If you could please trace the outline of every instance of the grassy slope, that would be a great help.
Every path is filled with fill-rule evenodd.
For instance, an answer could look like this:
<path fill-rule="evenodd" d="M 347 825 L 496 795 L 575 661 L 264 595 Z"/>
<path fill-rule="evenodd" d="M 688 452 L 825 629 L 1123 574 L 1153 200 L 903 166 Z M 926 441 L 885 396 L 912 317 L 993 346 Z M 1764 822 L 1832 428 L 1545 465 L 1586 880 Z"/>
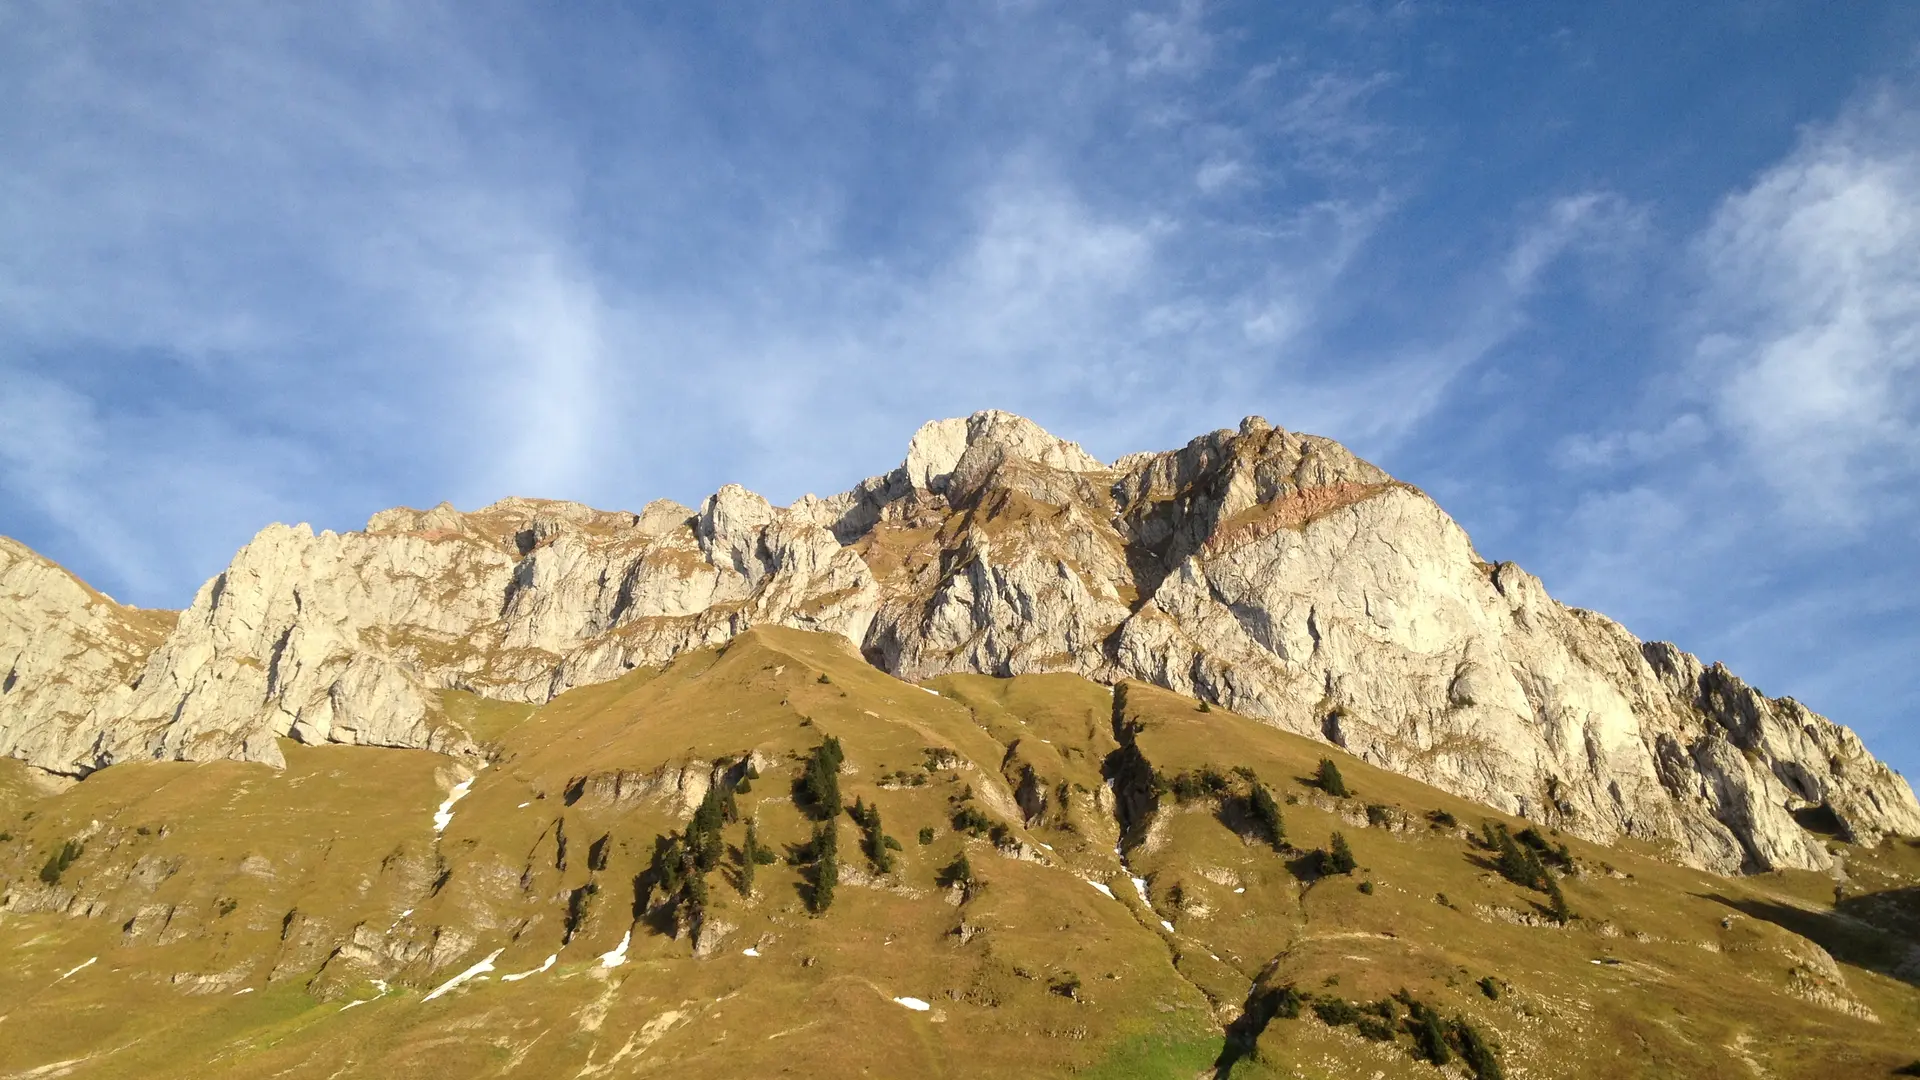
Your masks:
<path fill-rule="evenodd" d="M 1585 872 L 1563 886 L 1579 918 L 1569 927 L 1521 925 L 1542 898 L 1501 880 L 1462 831 L 1429 827 L 1424 814 L 1445 808 L 1470 828 L 1497 815 L 1294 736 L 1142 686 L 1124 695 L 1137 753 L 1159 774 L 1247 766 L 1281 797 L 1291 843 L 1308 850 L 1342 829 L 1363 868 L 1352 876 L 1314 880 L 1301 849 L 1277 853 L 1242 826 L 1231 800 L 1173 800 L 1128 837 L 1126 869 L 1102 769 L 1117 749 L 1110 692 L 1069 676 L 939 678 L 933 695 L 873 670 L 837 638 L 757 630 L 730 645 L 525 710 L 450 697 L 447 712 L 498 751 L 437 839 L 431 813 L 465 771 L 427 752 L 288 746 L 285 772 L 236 763 L 119 765 L 49 797 L 0 767 L 0 876 L 13 898 L 0 926 L 0 1077 L 74 1059 L 73 1076 L 643 1075 L 692 1067 L 702 1075 L 1195 1076 L 1223 1053 L 1223 1028 L 1255 989 L 1283 985 L 1367 1001 L 1401 988 L 1498 1036 L 1513 1076 L 1754 1076 L 1875 1076 L 1920 1053 L 1920 991 L 1847 962 L 1829 1003 L 1858 999 L 1875 1023 L 1797 997 L 1834 982 L 1800 929 L 1851 961 L 1893 970 L 1906 947 L 1867 924 L 1920 875 L 1920 852 L 1902 843 L 1855 856 L 1854 877 L 1883 891 L 1834 913 L 1831 882 L 1799 873 L 1728 882 L 1620 850 L 1570 842 Z M 777 851 L 811 832 L 790 794 L 808 752 L 829 734 L 847 748 L 842 797 L 875 803 L 904 850 L 893 875 L 869 881 L 853 822 L 839 818 L 842 886 L 825 916 L 809 916 L 797 868 L 763 866 L 748 897 L 728 870 L 711 875 L 710 920 L 732 927 L 710 958 L 633 914 L 634 884 L 659 834 L 685 823 L 681 777 L 751 752 L 772 763 L 739 804 Z M 1439 1076 L 1407 1050 L 1302 1018 L 1272 1022 L 1235 1076 Z M 948 824 L 964 795 L 1009 829 L 1009 858 Z M 1323 754 L 1338 758 L 1356 798 L 1328 800 L 1303 782 Z M 938 885 L 937 873 L 963 851 L 987 885 L 969 898 Z M 35 875 L 62 840 L 85 837 L 86 851 L 51 889 Z M 498 948 L 495 972 L 429 1003 L 424 993 Z M 571 941 L 562 945 L 568 896 L 590 883 L 597 888 Z M 1030 770 L 1045 798 L 1028 828 L 1013 795 Z M 627 964 L 604 969 L 598 957 L 632 932 Z M 1366 825 L 1365 803 L 1387 808 L 1398 829 Z M 1488 974 L 1509 988 L 1496 1003 L 1474 984 Z M 358 926 L 364 953 L 328 954 Z M 552 953 L 552 969 L 511 983 L 498 976 L 536 969 Z M 607 862 L 594 870 L 586 852 L 604 836 Z M 898 995 L 928 1000 L 927 1013 L 893 1004 Z M 947 766 L 929 769 L 928 749 L 951 750 Z M 1143 904 L 1128 873 L 1149 880 Z"/>

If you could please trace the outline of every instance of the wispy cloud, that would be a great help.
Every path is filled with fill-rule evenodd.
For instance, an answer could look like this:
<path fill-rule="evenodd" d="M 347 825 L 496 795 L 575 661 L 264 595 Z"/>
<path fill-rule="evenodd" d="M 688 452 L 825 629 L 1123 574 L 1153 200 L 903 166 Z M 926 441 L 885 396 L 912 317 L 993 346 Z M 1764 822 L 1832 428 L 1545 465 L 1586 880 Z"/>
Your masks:
<path fill-rule="evenodd" d="M 1705 278 L 1694 375 L 1720 424 L 1742 444 L 1756 470 L 1774 486 L 1789 514 L 1857 526 L 1888 512 L 1909 513 L 1913 502 L 1900 493 L 1920 474 L 1920 232 L 1920 113 L 1906 96 L 1882 89 L 1850 108 L 1836 123 L 1808 132 L 1792 155 L 1724 204 L 1697 246 Z"/>
<path fill-rule="evenodd" d="M 1675 315 L 1669 362 L 1652 371 L 1633 419 L 1612 429 L 1576 433 L 1561 439 L 1554 458 L 1581 493 L 1556 543 L 1552 579 L 1567 595 L 1764 677 L 1769 692 L 1793 692 L 1881 740 L 1894 738 L 1893 719 L 1917 697 L 1913 682 L 1886 680 L 1888 657 L 1920 648 L 1920 604 L 1910 590 L 1913 560 L 1920 557 L 1920 506 L 1911 494 L 1920 474 L 1920 210 L 1920 112 L 1911 94 L 1879 86 L 1828 122 L 1806 128 L 1792 151 L 1723 199 L 1682 254 L 1691 297 Z"/>

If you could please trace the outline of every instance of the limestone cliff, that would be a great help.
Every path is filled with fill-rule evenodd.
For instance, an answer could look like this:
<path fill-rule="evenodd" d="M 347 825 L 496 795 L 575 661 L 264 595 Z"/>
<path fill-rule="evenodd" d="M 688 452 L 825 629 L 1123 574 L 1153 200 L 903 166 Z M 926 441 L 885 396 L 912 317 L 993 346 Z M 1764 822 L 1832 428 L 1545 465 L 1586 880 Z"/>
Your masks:
<path fill-rule="evenodd" d="M 532 703 L 767 623 L 840 634 L 899 677 L 1068 671 L 1107 681 L 1140 678 L 1342 746 L 1380 765 L 1596 840 L 1627 835 L 1670 845 L 1675 858 L 1722 872 L 1830 865 L 1826 844 L 1801 821 L 1833 823 L 1868 845 L 1885 833 L 1920 834 L 1920 808 L 1907 784 L 1869 754 L 1853 734 L 1788 699 L 1771 699 L 1667 644 L 1645 644 L 1605 617 L 1561 605 L 1517 565 L 1487 563 L 1436 503 L 1328 440 L 1276 430 L 1257 417 L 1165 453 L 1132 455 L 1108 466 L 1016 415 L 991 412 L 925 425 L 899 468 L 840 495 L 779 508 L 732 484 L 693 509 L 659 501 L 634 514 L 514 498 L 466 515 L 449 508 L 384 511 L 350 535 L 270 525 L 200 592 L 176 623 L 114 605 L 16 544 L 0 545 L 0 749 L 44 769 L 78 775 L 128 757 L 279 759 L 274 737 L 476 752 L 469 734 L 444 716 L 440 690 Z"/>

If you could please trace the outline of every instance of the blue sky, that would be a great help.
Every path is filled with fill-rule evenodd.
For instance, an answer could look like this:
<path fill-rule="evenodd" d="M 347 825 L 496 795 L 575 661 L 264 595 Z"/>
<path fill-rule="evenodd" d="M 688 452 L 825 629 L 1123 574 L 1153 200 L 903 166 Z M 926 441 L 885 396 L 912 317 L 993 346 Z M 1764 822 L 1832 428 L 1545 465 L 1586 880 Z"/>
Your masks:
<path fill-rule="evenodd" d="M 992 406 L 1023 412 L 1104 457 L 1172 445 L 1250 414 L 1339 439 L 1440 499 L 1490 558 L 1522 562 L 1565 601 L 1600 610 L 1846 722 L 1910 775 L 1920 761 L 1920 7 L 1903 3 L 1175 3 L 545 4 L 94 4 L 0 0 L 0 527 L 129 603 L 177 607 L 266 521 L 353 529 L 377 508 L 538 494 L 624 508 L 741 482 L 782 502 L 890 468 L 921 421 Z"/>

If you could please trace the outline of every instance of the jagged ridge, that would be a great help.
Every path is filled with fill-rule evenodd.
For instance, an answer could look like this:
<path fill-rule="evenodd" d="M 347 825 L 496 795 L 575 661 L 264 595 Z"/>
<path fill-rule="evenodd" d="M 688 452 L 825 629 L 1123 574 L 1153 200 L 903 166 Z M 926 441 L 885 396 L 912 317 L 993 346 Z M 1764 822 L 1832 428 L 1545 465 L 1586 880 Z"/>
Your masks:
<path fill-rule="evenodd" d="M 1562 606 L 1517 565 L 1482 561 L 1463 531 L 1430 499 L 1328 440 L 1275 429 L 1257 417 L 1165 453 L 1136 454 L 1107 465 L 1017 415 L 985 412 L 923 426 L 900 467 L 830 499 L 807 497 L 784 509 L 731 484 L 692 509 L 662 500 L 636 514 L 513 498 L 475 512 L 383 510 L 358 534 L 273 525 L 259 533 L 177 618 L 119 607 L 15 543 L 0 544 L 0 751 L 69 776 L 136 758 L 281 760 L 275 737 L 477 753 L 474 735 L 445 715 L 440 690 L 533 704 L 768 624 L 841 634 L 884 670 L 913 681 L 947 673 L 1071 672 L 1106 682 L 1137 677 L 1339 745 L 1379 765 L 1600 842 L 1627 835 L 1669 844 L 1679 860 L 1723 872 L 1831 865 L 1824 840 L 1795 817 L 1817 817 L 1867 845 L 1886 833 L 1920 834 L 1920 809 L 1910 788 L 1843 727 L 1662 643 L 1643 643 L 1603 616 Z"/>

